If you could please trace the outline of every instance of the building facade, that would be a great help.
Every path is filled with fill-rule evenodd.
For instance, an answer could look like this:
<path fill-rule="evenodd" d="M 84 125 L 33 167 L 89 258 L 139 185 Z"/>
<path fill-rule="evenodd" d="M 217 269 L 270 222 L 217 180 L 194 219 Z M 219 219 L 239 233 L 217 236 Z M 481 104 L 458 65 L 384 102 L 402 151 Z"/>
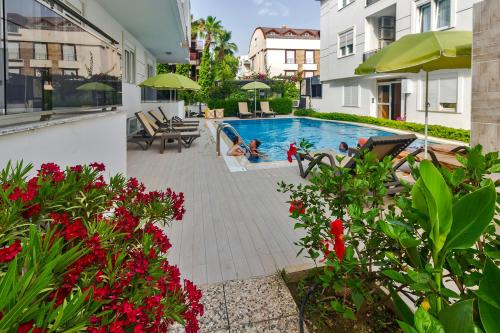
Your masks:
<path fill-rule="evenodd" d="M 353 73 L 356 67 L 380 49 L 407 34 L 444 30 L 459 30 L 472 31 L 472 21 L 474 0 L 321 0 L 321 80 L 323 84 L 323 97 L 320 109 L 324 112 L 340 112 L 421 123 L 424 122 L 425 77 L 423 73 L 415 74 L 394 74 L 357 76 Z M 471 70 L 444 70 L 431 73 L 429 83 L 430 123 L 458 128 L 471 129 Z"/>
<path fill-rule="evenodd" d="M 107 164 L 111 173 L 126 172 L 126 149 L 127 133 L 137 130 L 134 112 L 155 107 L 157 102 L 155 92 L 142 89 L 137 86 L 142 81 L 156 74 L 156 64 L 168 62 L 187 63 L 189 59 L 190 13 L 190 0 L 152 0 L 145 5 L 133 0 L 5 0 L 0 3 L 2 26 L 1 45 L 4 56 L 0 60 L 0 169 L 10 160 L 23 160 L 38 166 L 42 163 L 50 161 L 66 165 L 89 163 L 93 161 L 101 161 Z M 174 111 L 181 108 L 177 105 L 164 105 Z"/>
<path fill-rule="evenodd" d="M 240 55 L 238 58 L 239 62 L 238 65 L 238 69 L 237 76 L 236 74 L 237 79 L 243 79 L 247 78 L 251 76 L 253 72 L 251 67 L 251 63 L 249 58 L 248 55 Z"/>
<path fill-rule="evenodd" d="M 248 56 L 250 61 L 250 67 L 253 73 L 268 73 L 272 76 L 294 76 L 300 73 L 304 77 L 310 77 L 319 75 L 320 71 L 320 31 L 311 29 L 294 29 L 283 26 L 280 28 L 275 28 L 259 27 L 255 29 L 250 43 Z"/>

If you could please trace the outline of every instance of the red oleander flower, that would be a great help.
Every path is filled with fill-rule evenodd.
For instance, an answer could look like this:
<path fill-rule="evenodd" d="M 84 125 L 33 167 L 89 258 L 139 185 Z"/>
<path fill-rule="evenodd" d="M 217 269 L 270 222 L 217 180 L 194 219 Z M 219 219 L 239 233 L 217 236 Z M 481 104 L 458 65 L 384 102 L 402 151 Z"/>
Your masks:
<path fill-rule="evenodd" d="M 73 166 L 69 169 L 73 172 L 80 173 L 83 171 L 83 167 L 80 165 L 76 165 L 74 166 Z"/>
<path fill-rule="evenodd" d="M 25 211 L 22 214 L 23 217 L 27 219 L 37 215 L 40 213 L 41 209 L 41 205 L 39 204 L 34 204 L 36 205 L 27 206 Z"/>
<path fill-rule="evenodd" d="M 45 180 L 46 180 L 48 176 L 53 181 L 51 182 L 57 183 L 61 182 L 65 177 L 64 172 L 61 171 L 60 168 L 57 164 L 53 163 L 44 163 L 46 164 L 42 164 L 40 169 L 38 173 L 38 176 Z"/>
<path fill-rule="evenodd" d="M 18 253 L 22 251 L 21 241 L 17 240 L 14 243 L 1 249 L 0 250 L 0 263 L 6 263 L 11 261 L 16 257 Z"/>
<path fill-rule="evenodd" d="M 28 333 L 32 329 L 34 325 L 34 321 L 32 320 L 30 321 L 19 325 L 18 328 L 17 332 L 20 333 Z"/>
<path fill-rule="evenodd" d="M 92 164 L 88 165 L 97 171 L 101 171 L 99 172 L 105 171 L 105 165 L 103 163 L 93 162 L 95 163 L 90 163 Z"/>
<path fill-rule="evenodd" d="M 87 237 L 87 230 L 86 228 L 80 219 L 76 219 L 73 223 L 69 223 L 65 226 L 64 235 L 65 240 L 69 241 L 75 239 L 83 239 Z"/>
<path fill-rule="evenodd" d="M 293 160 L 293 156 L 297 154 L 297 149 L 295 145 L 295 143 L 291 143 L 288 151 L 287 152 L 287 158 L 290 163 L 292 163 Z"/>
<path fill-rule="evenodd" d="M 296 212 L 300 214 L 305 214 L 305 208 L 303 203 L 299 201 L 295 200 L 294 200 L 292 201 L 291 201 L 289 210 L 290 214 L 294 214 L 292 213 Z"/>
<path fill-rule="evenodd" d="M 145 228 L 145 232 L 152 235 L 153 236 L 153 240 L 160 250 L 161 252 L 166 253 L 172 246 L 168 238 L 164 233 L 164 232 L 157 227 L 151 223 L 148 223 Z"/>

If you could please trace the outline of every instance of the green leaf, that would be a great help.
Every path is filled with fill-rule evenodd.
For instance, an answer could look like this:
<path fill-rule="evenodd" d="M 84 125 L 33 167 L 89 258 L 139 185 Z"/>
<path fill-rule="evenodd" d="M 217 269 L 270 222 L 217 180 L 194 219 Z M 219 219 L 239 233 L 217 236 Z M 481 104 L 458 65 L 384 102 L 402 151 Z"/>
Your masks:
<path fill-rule="evenodd" d="M 389 291 L 395 307 L 395 311 L 399 318 L 403 320 L 406 324 L 413 325 L 414 323 L 414 315 L 410 308 L 408 306 L 399 295 L 392 287 L 389 287 Z"/>
<path fill-rule="evenodd" d="M 496 308 L 482 299 L 480 298 L 478 301 L 480 317 L 484 328 L 486 333 L 496 333 L 500 332 L 500 319 L 499 321 L 500 313 L 500 309 Z"/>
<path fill-rule="evenodd" d="M 458 302 L 448 307 L 445 307 L 439 314 L 439 318 L 444 327 L 446 332 L 461 333 L 470 333 L 474 331 L 473 310 L 473 306 L 474 300 L 470 299 L 464 301 Z"/>
<path fill-rule="evenodd" d="M 397 271 L 393 270 L 383 270 L 382 273 L 393 280 L 400 283 L 406 283 L 406 279 L 405 279 L 404 275 Z"/>
<path fill-rule="evenodd" d="M 412 207 L 416 209 L 422 215 L 428 219 L 429 213 L 425 196 L 426 189 L 422 178 L 419 178 L 413 186 L 411 191 L 412 197 Z M 430 226 L 426 220 L 419 219 L 419 224 L 425 231 L 430 232 Z"/>
<path fill-rule="evenodd" d="M 418 333 L 418 331 L 410 325 L 402 321 L 398 321 L 400 320 L 397 321 L 400 327 L 403 331 L 403 333 Z"/>
<path fill-rule="evenodd" d="M 419 333 L 446 333 L 444 328 L 442 324 L 435 318 L 423 309 L 419 308 L 415 314 L 415 325 Z"/>
<path fill-rule="evenodd" d="M 364 302 L 365 298 L 363 294 L 359 292 L 353 292 L 352 297 L 353 302 L 355 305 L 357 310 L 359 311 Z"/>
<path fill-rule="evenodd" d="M 335 312 L 341 313 L 343 312 L 343 308 L 339 301 L 335 300 L 334 300 L 330 302 L 330 305 Z"/>
<path fill-rule="evenodd" d="M 445 247 L 447 250 L 458 249 L 468 249 L 473 245 L 492 221 L 495 211 L 496 193 L 494 185 L 492 183 L 491 186 L 484 187 L 464 196 L 456 202 L 453 208 L 453 224 L 448 236 Z"/>
<path fill-rule="evenodd" d="M 420 163 L 420 167 L 421 179 L 423 180 L 425 191 L 425 198 L 429 215 L 430 224 L 431 228 L 430 237 L 433 240 L 435 251 L 439 252 L 443 248 L 448 234 L 451 228 L 453 219 L 452 208 L 452 195 L 444 179 L 439 171 L 431 162 L 426 160 Z"/>
<path fill-rule="evenodd" d="M 476 291 L 476 295 L 481 299 L 497 309 L 500 310 L 500 289 L 498 284 L 500 280 L 500 270 L 493 261 L 487 259 L 483 272 L 483 276 L 481 280 L 479 285 L 479 289 Z M 500 311 L 499 316 L 500 318 Z"/>
<path fill-rule="evenodd" d="M 343 318 L 352 320 L 356 320 L 356 318 L 352 310 L 348 308 L 346 308 L 343 314 Z"/>
<path fill-rule="evenodd" d="M 409 270 L 408 271 L 408 276 L 415 282 L 419 284 L 424 284 L 428 283 L 431 279 L 431 278 L 430 274 L 422 272 L 419 272 L 411 269 Z"/>

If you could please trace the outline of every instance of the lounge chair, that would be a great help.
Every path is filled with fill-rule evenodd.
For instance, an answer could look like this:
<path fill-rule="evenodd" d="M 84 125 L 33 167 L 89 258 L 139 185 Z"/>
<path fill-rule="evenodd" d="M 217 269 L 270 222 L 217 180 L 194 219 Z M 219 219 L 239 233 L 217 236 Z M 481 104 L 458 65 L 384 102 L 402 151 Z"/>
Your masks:
<path fill-rule="evenodd" d="M 148 111 L 149 115 L 153 118 L 157 126 L 161 128 L 165 128 L 170 129 L 170 128 L 184 130 L 188 129 L 191 130 L 196 130 L 198 126 L 197 124 L 193 123 L 187 123 L 176 121 L 174 121 L 174 119 L 169 120 L 164 118 L 162 114 L 159 110 L 150 110 L 152 111 Z"/>
<path fill-rule="evenodd" d="M 145 114 L 138 112 L 136 116 L 143 128 L 139 133 L 132 136 L 128 138 L 127 142 L 135 143 L 140 146 L 144 150 L 148 150 L 151 145 L 153 144 L 156 139 L 161 139 L 162 143 L 160 153 L 163 153 L 165 146 L 165 141 L 168 139 L 177 140 L 178 144 L 178 151 L 181 152 L 182 146 L 182 138 L 180 132 L 169 132 L 165 133 L 158 128 L 158 130 L 154 130 L 150 122 L 147 118 Z"/>
<path fill-rule="evenodd" d="M 238 114 L 240 118 L 251 117 L 255 116 L 254 115 L 254 114 L 248 111 L 248 103 L 246 102 L 239 102 L 238 105 Z"/>
<path fill-rule="evenodd" d="M 183 119 L 177 116 L 173 116 L 171 120 L 176 123 L 180 123 L 185 124 L 194 125 L 198 126 L 199 124 L 199 120 L 190 119 L 190 120 Z M 166 121 L 169 119 L 163 111 L 161 107 L 158 107 L 158 111 L 160 112 L 163 117 L 162 119 L 163 119 Z"/>
<path fill-rule="evenodd" d="M 183 143 L 186 148 L 189 148 L 195 139 L 199 138 L 201 135 L 197 128 L 191 127 L 184 127 L 162 128 L 157 125 L 148 117 L 142 112 L 137 112 L 136 116 L 142 124 L 145 123 L 149 125 L 148 128 L 151 128 L 150 135 L 154 134 L 154 135 L 158 134 L 158 137 L 161 137 L 161 134 L 168 133 L 179 133 Z"/>
<path fill-rule="evenodd" d="M 369 138 L 363 147 L 359 150 L 355 152 L 354 156 L 345 158 L 340 165 L 336 161 L 333 155 L 326 153 L 321 153 L 310 156 L 305 156 L 305 154 L 296 153 L 296 158 L 299 165 L 300 174 L 302 178 L 306 178 L 316 165 L 327 165 L 333 168 L 347 168 L 355 170 L 357 159 L 362 158 L 367 151 L 373 152 L 378 160 L 382 160 L 389 155 L 393 160 L 413 142 L 418 138 L 414 134 L 409 135 L 401 135 L 374 137 Z M 391 180 L 386 183 L 388 190 L 388 194 L 393 194 L 399 192 L 403 187 L 395 172 L 403 165 L 405 161 L 399 161 L 393 166 L 391 174 Z M 304 170 L 303 160 L 309 160 L 310 162 L 306 170 Z M 326 157 L 330 165 L 323 162 Z"/>
<path fill-rule="evenodd" d="M 156 131 L 157 127 L 158 128 L 162 131 L 168 131 L 175 130 L 188 132 L 186 131 L 195 131 L 199 128 L 195 125 L 187 125 L 171 122 L 173 121 L 161 122 L 157 115 L 155 115 L 154 111 L 153 113 L 149 112 L 149 114 L 153 117 L 154 121 L 147 117 L 142 111 L 138 113 L 144 114 L 144 117 Z"/>
<path fill-rule="evenodd" d="M 268 116 L 276 117 L 276 113 L 271 109 L 268 101 L 262 101 L 260 102 L 261 112 L 261 117 Z"/>

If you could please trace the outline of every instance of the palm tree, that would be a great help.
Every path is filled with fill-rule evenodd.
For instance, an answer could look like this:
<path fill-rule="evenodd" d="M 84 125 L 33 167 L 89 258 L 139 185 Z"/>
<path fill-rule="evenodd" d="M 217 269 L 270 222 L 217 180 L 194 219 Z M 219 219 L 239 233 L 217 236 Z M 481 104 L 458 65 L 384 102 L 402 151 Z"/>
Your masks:
<path fill-rule="evenodd" d="M 217 20 L 217 18 L 212 16 L 208 16 L 205 20 L 201 19 L 197 20 L 198 21 L 193 22 L 193 32 L 199 33 L 200 37 L 205 38 L 205 43 L 204 45 L 205 51 L 208 51 L 210 47 L 215 36 L 219 35 L 223 30 L 223 28 L 220 20 Z"/>
<path fill-rule="evenodd" d="M 215 36 L 215 40 L 216 44 L 215 51 L 218 55 L 219 60 L 223 60 L 226 54 L 227 55 L 234 55 L 235 52 L 237 52 L 238 48 L 236 44 L 232 42 L 231 41 L 232 33 L 229 31 L 223 30 L 222 32 L 216 35 Z"/>

